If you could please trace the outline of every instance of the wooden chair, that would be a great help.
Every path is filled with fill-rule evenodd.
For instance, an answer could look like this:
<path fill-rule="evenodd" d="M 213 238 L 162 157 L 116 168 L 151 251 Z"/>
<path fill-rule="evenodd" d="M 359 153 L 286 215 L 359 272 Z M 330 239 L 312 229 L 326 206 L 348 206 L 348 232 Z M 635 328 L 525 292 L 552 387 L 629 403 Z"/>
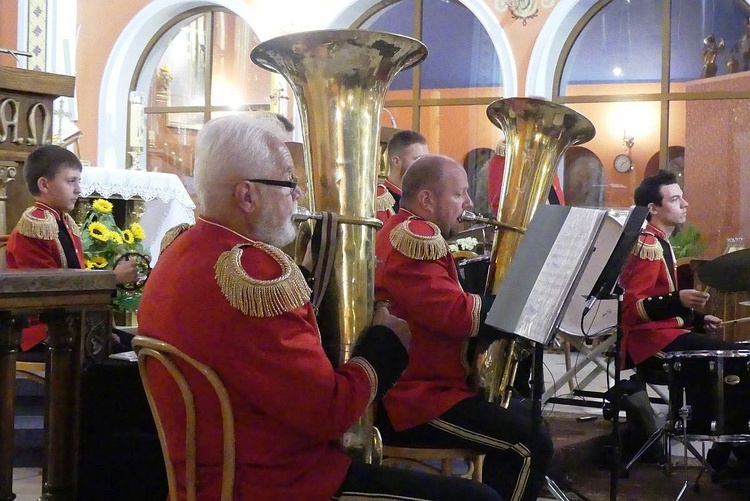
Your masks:
<path fill-rule="evenodd" d="M 174 380 L 179 389 L 185 405 L 186 426 L 185 431 L 185 443 L 186 459 L 184 484 L 188 501 L 196 501 L 196 410 L 193 392 L 185 376 L 176 362 L 180 361 L 191 366 L 206 379 L 218 396 L 222 418 L 223 444 L 223 456 L 221 501 L 231 501 L 233 497 L 235 473 L 235 431 L 232 407 L 227 390 L 215 372 L 207 366 L 195 360 L 168 343 L 143 336 L 136 336 L 131 343 L 138 356 L 139 370 L 145 391 L 157 428 L 165 463 L 168 480 L 170 501 L 178 501 L 175 467 L 168 448 L 167 434 L 173 432 L 165 429 L 162 423 L 161 415 L 171 412 L 168 408 L 158 409 L 148 377 L 148 362 L 156 362 L 161 364 Z"/>
<path fill-rule="evenodd" d="M 415 448 L 383 446 L 383 458 L 382 465 L 387 466 L 394 466 L 407 468 L 445 476 L 453 476 L 453 460 L 465 460 L 469 470 L 460 477 L 469 478 L 481 482 L 484 455 L 465 449 L 449 449 Z M 430 462 L 440 462 L 440 468 L 431 465 Z"/>

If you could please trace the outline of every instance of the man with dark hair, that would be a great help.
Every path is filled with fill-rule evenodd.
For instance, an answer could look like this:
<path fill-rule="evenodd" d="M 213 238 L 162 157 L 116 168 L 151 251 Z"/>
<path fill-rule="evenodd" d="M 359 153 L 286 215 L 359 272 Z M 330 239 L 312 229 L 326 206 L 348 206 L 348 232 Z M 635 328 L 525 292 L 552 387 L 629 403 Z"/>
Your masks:
<path fill-rule="evenodd" d="M 79 229 L 68 212 L 73 209 L 80 194 L 81 161 L 73 153 L 59 146 L 50 144 L 39 147 L 30 153 L 24 164 L 23 170 L 25 182 L 30 193 L 36 200 L 35 205 L 24 212 L 8 239 L 6 251 L 6 262 L 8 269 L 83 268 L 85 262 Z M 44 324 L 32 322 L 22 333 L 22 350 L 29 350 L 46 338 L 46 328 Z M 131 283 L 137 280 L 137 269 L 135 261 L 121 261 L 114 270 L 118 283 Z"/>
<path fill-rule="evenodd" d="M 400 212 L 388 220 L 376 236 L 376 254 L 375 291 L 376 299 L 390 301 L 393 312 L 408 322 L 412 337 L 410 361 L 401 379 L 387 392 L 377 416 L 384 443 L 397 446 L 422 446 L 471 449 L 485 454 L 483 481 L 497 491 L 507 500 L 536 500 L 552 455 L 552 443 L 546 428 L 534 426 L 530 406 L 513 397 L 508 408 L 484 400 L 468 385 L 469 368 L 467 353 L 469 341 L 479 335 L 492 335 L 491 328 L 483 326 L 492 298 L 464 292 L 459 282 L 456 267 L 445 240 L 459 232 L 461 212 L 472 207 L 466 172 L 460 164 L 443 155 L 425 155 L 414 161 L 404 176 Z"/>
<path fill-rule="evenodd" d="M 634 364 L 642 371 L 658 370 L 663 366 L 666 353 L 694 350 L 710 350 L 745 349 L 745 345 L 728 342 L 706 335 L 720 332 L 722 320 L 712 315 L 705 315 L 696 311 L 706 305 L 710 294 L 694 289 L 679 289 L 674 255 L 669 239 L 675 230 L 686 221 L 687 203 L 673 173 L 661 169 L 656 175 L 644 179 L 634 192 L 635 205 L 648 207 L 647 224 L 621 274 L 620 283 L 625 290 L 622 308 L 622 354 L 626 365 Z M 700 376 L 687 374 L 685 384 L 689 401 L 698 407 L 707 408 L 709 395 L 695 389 Z M 715 471 L 726 467 L 731 449 L 727 443 L 720 447 L 718 443 L 707 456 Z"/>
<path fill-rule="evenodd" d="M 175 238 L 162 254 L 145 288 L 139 312 L 139 333 L 164 340 L 199 361 L 212 367 L 226 386 L 234 409 L 236 437 L 236 501 L 264 500 L 339 501 L 367 499 L 459 501 L 500 499 L 490 489 L 470 480 L 441 477 L 353 462 L 341 447 L 341 436 L 395 382 L 407 363 L 408 326 L 382 308 L 377 308 L 372 327 L 365 332 L 348 361 L 334 370 L 324 353 L 309 290 L 297 266 L 279 247 L 289 244 L 297 233 L 292 219 L 301 191 L 297 185 L 290 151 L 280 139 L 245 116 L 227 116 L 208 121 L 196 136 L 195 178 L 201 213 L 196 225 Z M 212 391 L 203 381 L 190 380 L 195 392 L 195 405 L 204 423 L 198 438 L 199 464 L 197 475 L 200 501 L 218 499 L 221 481 L 221 420 Z M 154 372 L 150 379 L 158 406 L 172 406 L 175 389 L 167 374 Z M 175 408 L 163 425 L 184 431 L 184 414 Z M 171 452 L 179 470 L 184 469 L 184 440 Z"/>
<path fill-rule="evenodd" d="M 704 315 L 695 311 L 704 307 L 710 296 L 705 292 L 694 289 L 678 289 L 675 259 L 669 239 L 678 226 L 685 223 L 688 205 L 674 175 L 661 169 L 656 175 L 643 180 L 635 191 L 634 200 L 636 205 L 648 207 L 647 225 L 623 270 L 620 281 L 625 290 L 623 305 L 623 353 L 637 366 L 651 357 L 663 358 L 663 352 L 699 349 L 723 349 L 732 344 L 697 333 L 715 333 L 721 329 L 721 319 L 711 315 Z"/>
<path fill-rule="evenodd" d="M 386 152 L 389 166 L 389 173 L 386 179 L 379 183 L 376 202 L 378 217 L 384 222 L 393 214 L 398 212 L 402 191 L 401 186 L 404 175 L 412 163 L 421 156 L 429 153 L 425 137 L 418 132 L 409 130 L 402 130 L 393 135 L 389 141 Z"/>

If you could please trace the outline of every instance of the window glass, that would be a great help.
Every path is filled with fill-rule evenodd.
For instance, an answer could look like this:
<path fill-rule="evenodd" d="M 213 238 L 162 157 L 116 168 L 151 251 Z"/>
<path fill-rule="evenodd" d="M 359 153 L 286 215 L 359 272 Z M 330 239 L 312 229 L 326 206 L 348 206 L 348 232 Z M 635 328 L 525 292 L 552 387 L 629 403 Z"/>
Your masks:
<path fill-rule="evenodd" d="M 270 100 L 272 73 L 257 66 L 250 60 L 250 53 L 260 40 L 247 23 L 233 14 L 222 12 L 214 14 L 213 32 L 212 73 L 211 102 L 213 106 L 226 105 L 235 107 L 239 105 L 253 103 L 264 103 L 268 104 Z"/>
<path fill-rule="evenodd" d="M 288 117 L 292 117 L 291 100 L 287 88 L 279 77 L 255 65 L 250 58 L 250 53 L 260 40 L 247 23 L 235 14 L 222 10 L 197 13 L 175 21 L 174 25 L 165 27 L 160 39 L 155 40 L 143 66 L 153 73 L 140 75 L 150 83 L 146 108 L 147 146 L 146 150 L 147 170 L 173 173 L 179 176 L 192 195 L 193 155 L 194 143 L 197 132 L 212 115 L 273 109 Z"/>
<path fill-rule="evenodd" d="M 574 91 L 569 87 L 590 85 L 659 82 L 661 77 L 661 0 L 613 0 L 599 11 L 582 30 L 573 45 L 564 66 L 560 88 L 560 95 L 569 95 Z M 618 89 L 616 85 L 610 89 L 610 93 L 622 93 L 624 89 Z M 653 91 L 658 92 L 658 85 Z"/>
<path fill-rule="evenodd" d="M 671 56 L 670 79 L 673 84 L 697 79 L 707 76 L 721 75 L 747 69 L 743 53 L 747 51 L 747 61 L 750 62 L 750 27 L 745 19 L 750 13 L 750 7 L 733 0 L 720 0 L 709 2 L 696 2 L 692 0 L 672 0 L 671 9 Z"/>

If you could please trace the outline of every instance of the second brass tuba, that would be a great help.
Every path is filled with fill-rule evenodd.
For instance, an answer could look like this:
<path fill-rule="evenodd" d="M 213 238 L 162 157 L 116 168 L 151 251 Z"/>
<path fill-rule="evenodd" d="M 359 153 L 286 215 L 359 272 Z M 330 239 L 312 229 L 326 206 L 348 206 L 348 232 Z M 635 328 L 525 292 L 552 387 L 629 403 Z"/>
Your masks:
<path fill-rule="evenodd" d="M 324 30 L 286 35 L 261 43 L 252 51 L 251 58 L 259 66 L 280 73 L 289 83 L 294 93 L 300 114 L 310 210 L 314 213 L 323 211 L 337 214 L 339 226 L 332 273 L 318 313 L 322 342 L 335 367 L 347 361 L 359 336 L 371 323 L 374 304 L 374 235 L 381 223 L 375 216 L 375 191 L 380 152 L 379 141 L 381 109 L 390 83 L 398 72 L 421 62 L 427 55 L 427 48 L 419 41 L 400 35 L 362 30 Z M 342 441 L 352 455 L 369 463 L 372 457 L 372 416 L 369 412 Z"/>
<path fill-rule="evenodd" d="M 563 105 L 536 98 L 508 98 L 495 101 L 488 106 L 487 115 L 492 123 L 504 131 L 506 139 L 505 164 L 497 218 L 499 228 L 494 237 L 485 290 L 485 294 L 496 294 L 508 270 L 511 261 L 538 205 L 546 200 L 559 162 L 567 148 L 572 145 L 585 143 L 594 137 L 595 129 L 592 123 L 581 114 Z M 477 363 L 478 383 L 487 401 L 496 401 L 506 408 L 509 404 L 511 387 L 514 381 L 518 363 L 529 350 L 529 341 L 514 335 L 493 342 L 479 355 Z"/>

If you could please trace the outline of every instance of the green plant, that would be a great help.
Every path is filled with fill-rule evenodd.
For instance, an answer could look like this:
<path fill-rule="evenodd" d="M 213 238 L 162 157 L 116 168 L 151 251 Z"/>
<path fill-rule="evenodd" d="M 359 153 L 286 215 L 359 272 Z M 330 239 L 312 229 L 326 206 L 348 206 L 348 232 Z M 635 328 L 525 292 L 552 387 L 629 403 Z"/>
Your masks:
<path fill-rule="evenodd" d="M 148 273 L 148 262 L 150 258 L 147 251 L 141 242 L 145 237 L 145 232 L 138 222 L 131 224 L 126 230 L 121 230 L 116 223 L 112 214 L 112 205 L 108 200 L 98 199 L 92 203 L 92 207 L 83 222 L 81 236 L 86 266 L 87 269 L 99 269 L 110 270 L 114 269 L 119 259 L 127 254 L 134 254 L 144 258 L 137 260 L 139 275 Z M 142 289 L 142 285 L 137 284 L 127 287 L 118 287 L 116 295 L 113 299 L 113 305 L 117 310 L 135 312 L 139 306 Z"/>
<path fill-rule="evenodd" d="M 670 240 L 676 259 L 684 257 L 695 257 L 701 255 L 706 249 L 707 245 L 702 240 L 701 232 L 696 227 L 689 225 L 683 225 L 680 229 L 671 236 Z"/>

